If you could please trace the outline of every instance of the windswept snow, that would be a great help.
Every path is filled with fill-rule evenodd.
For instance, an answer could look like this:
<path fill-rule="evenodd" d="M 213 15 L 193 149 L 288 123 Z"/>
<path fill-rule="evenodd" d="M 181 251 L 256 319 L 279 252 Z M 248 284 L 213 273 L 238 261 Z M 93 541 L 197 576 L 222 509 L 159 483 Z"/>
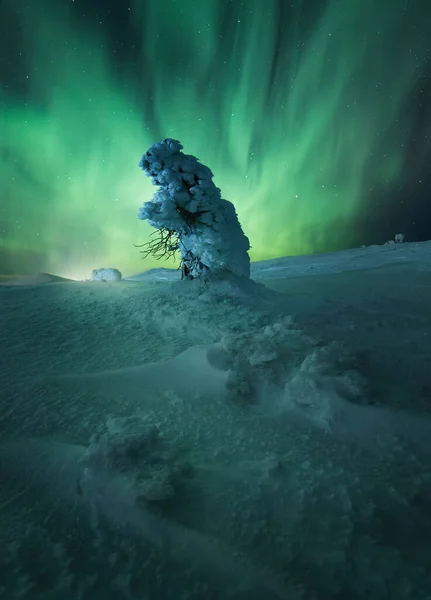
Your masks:
<path fill-rule="evenodd" d="M 38 285 L 56 283 L 69 282 L 72 280 L 49 274 L 45 273 L 39 273 L 41 274 L 23 276 L 13 279 L 9 279 L 0 283 L 0 285 L 9 286 L 33 286 Z"/>
<path fill-rule="evenodd" d="M 0 329 L 2 336 L 0 431 L 0 598 L 32 600 L 207 600 L 346 600 L 428 600 L 431 596 L 431 369 L 431 242 L 366 248 L 316 256 L 278 259 L 251 265 L 254 281 L 232 277 L 226 280 L 178 281 L 179 272 L 159 269 L 110 285 L 96 286 L 88 282 L 63 282 L 50 285 L 3 286 L 0 290 Z"/>
<path fill-rule="evenodd" d="M 423 268 L 431 271 L 431 241 L 426 242 L 408 243 L 357 248 L 335 252 L 305 256 L 285 257 L 253 263 L 252 268 L 252 278 L 256 280 L 262 280 L 278 278 L 299 277 L 337 273 L 360 270 L 393 265 L 410 264 L 416 269 Z"/>

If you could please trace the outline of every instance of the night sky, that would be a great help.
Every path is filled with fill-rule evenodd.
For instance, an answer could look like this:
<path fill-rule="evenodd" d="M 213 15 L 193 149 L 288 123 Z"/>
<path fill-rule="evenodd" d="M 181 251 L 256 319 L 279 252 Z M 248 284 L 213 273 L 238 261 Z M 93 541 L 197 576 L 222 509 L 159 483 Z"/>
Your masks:
<path fill-rule="evenodd" d="M 170 263 L 143 260 L 133 244 L 145 243 L 152 228 L 137 218 L 139 207 L 157 191 L 138 167 L 140 157 L 152 143 L 173 136 L 212 170 L 223 197 L 233 202 L 252 247 L 251 260 L 326 251 L 383 242 L 402 231 L 409 241 L 431 239 L 431 0 L 129 0 L 0 0 L 0 274 L 23 274 L 44 271 L 71 278 L 87 278 L 94 267 L 116 267 L 127 275 Z"/>

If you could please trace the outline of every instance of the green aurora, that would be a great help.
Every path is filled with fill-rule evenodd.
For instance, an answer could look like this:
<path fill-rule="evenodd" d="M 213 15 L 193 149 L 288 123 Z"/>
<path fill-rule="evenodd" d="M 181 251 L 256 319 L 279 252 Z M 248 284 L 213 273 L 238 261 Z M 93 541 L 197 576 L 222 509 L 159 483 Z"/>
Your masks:
<path fill-rule="evenodd" d="M 142 153 L 154 142 L 169 136 L 180 140 L 189 152 L 211 168 L 224 197 L 235 204 L 243 229 L 251 240 L 251 260 L 332 250 L 351 246 L 356 225 L 376 190 L 389 195 L 403 177 L 409 121 L 404 108 L 426 64 L 428 40 L 417 33 L 418 24 L 431 15 L 420 10 L 421 3 L 404 0 L 385 0 L 332 0 L 313 3 L 313 14 L 304 14 L 306 2 L 296 1 L 285 15 L 282 2 L 275 0 L 181 0 L 136 0 L 124 4 L 124 19 L 128 16 L 131 42 L 127 56 L 116 59 L 106 23 L 78 18 L 78 1 L 43 1 L 3 0 L 0 16 L 3 54 L 17 66 L 13 85 L 3 84 L 0 93 L 1 255 L 9 272 L 45 271 L 68 277 L 85 279 L 95 267 L 117 267 L 126 275 L 157 266 L 175 266 L 149 259 L 142 261 L 134 245 L 146 242 L 152 228 L 137 219 L 138 208 L 156 191 L 137 166 Z M 19 22 L 22 47 L 12 42 L 11 23 Z"/>

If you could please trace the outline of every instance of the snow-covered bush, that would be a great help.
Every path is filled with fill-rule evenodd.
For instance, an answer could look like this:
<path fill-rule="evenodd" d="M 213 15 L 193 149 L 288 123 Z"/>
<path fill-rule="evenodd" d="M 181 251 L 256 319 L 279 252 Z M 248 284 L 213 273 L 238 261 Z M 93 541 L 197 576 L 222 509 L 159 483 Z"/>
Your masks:
<path fill-rule="evenodd" d="M 385 241 L 385 245 L 390 245 L 404 243 L 406 240 L 405 235 L 401 233 L 396 233 L 398 234 L 395 234 L 394 240 L 388 240 L 386 243 Z"/>
<path fill-rule="evenodd" d="M 156 238 L 144 245 L 143 256 L 153 255 L 157 258 L 173 256 L 178 249 L 181 256 L 182 276 L 187 279 L 201 278 L 205 279 L 210 273 L 227 271 L 238 276 L 250 277 L 249 241 L 243 232 L 234 207 L 232 203 L 221 198 L 220 189 L 215 186 L 212 180 L 213 174 L 209 168 L 199 162 L 196 157 L 181 153 L 183 146 L 176 140 L 168 138 L 162 142 L 153 144 L 143 156 L 139 164 L 146 174 L 159 189 L 151 201 L 145 203 L 139 212 L 139 218 L 148 222 L 157 229 Z"/>
<path fill-rule="evenodd" d="M 120 281 L 122 278 L 122 274 L 118 269 L 112 268 L 98 268 L 100 269 L 95 269 L 91 272 L 90 281 Z"/>
<path fill-rule="evenodd" d="M 148 421 L 135 417 L 108 418 L 105 431 L 91 437 L 89 447 L 85 455 L 81 458 L 80 462 L 86 469 L 86 481 L 87 491 L 97 490 L 97 483 L 100 479 L 100 473 L 107 473 L 124 477 L 123 481 L 131 497 L 135 497 L 138 502 L 147 504 L 160 502 L 174 496 L 179 487 L 187 480 L 190 472 L 190 465 L 178 456 L 178 452 L 173 450 L 172 446 L 160 433 L 159 429 Z"/>

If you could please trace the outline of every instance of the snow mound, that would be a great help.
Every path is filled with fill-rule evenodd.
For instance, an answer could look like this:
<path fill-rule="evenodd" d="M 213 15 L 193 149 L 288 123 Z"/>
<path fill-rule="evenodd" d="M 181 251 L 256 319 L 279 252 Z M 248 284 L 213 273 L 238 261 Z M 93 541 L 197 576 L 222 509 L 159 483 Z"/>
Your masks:
<path fill-rule="evenodd" d="M 153 268 L 138 274 L 123 278 L 128 281 L 175 281 L 181 279 L 181 273 L 179 269 L 157 268 Z"/>
<path fill-rule="evenodd" d="M 90 281 L 105 281 L 103 282 L 112 281 L 121 281 L 122 277 L 121 273 L 118 269 L 112 268 L 100 268 L 93 270 L 90 277 Z"/>
<path fill-rule="evenodd" d="M 137 502 L 155 502 L 164 500 L 174 495 L 176 487 L 180 485 L 181 479 L 187 475 L 188 466 L 177 462 L 177 458 L 161 435 L 157 427 L 138 418 L 115 419 L 109 418 L 106 424 L 106 431 L 92 436 L 88 450 L 82 461 L 86 468 L 86 479 L 93 477 L 97 478 L 100 471 L 111 471 L 119 476 L 127 475 L 129 479 L 128 489 Z"/>

